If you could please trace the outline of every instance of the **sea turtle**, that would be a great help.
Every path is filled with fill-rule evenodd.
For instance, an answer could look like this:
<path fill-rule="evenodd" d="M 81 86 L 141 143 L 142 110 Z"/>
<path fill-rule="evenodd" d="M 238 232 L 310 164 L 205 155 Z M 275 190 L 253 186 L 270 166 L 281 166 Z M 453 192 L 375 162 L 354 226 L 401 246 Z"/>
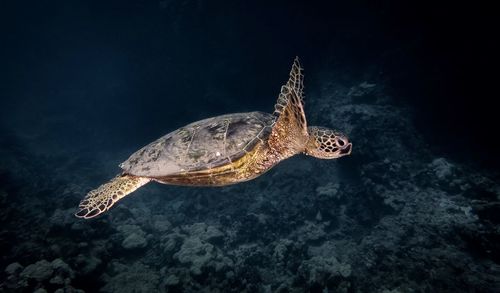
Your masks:
<path fill-rule="evenodd" d="M 81 202 L 75 216 L 83 218 L 92 218 L 106 211 L 122 198 L 151 181 L 167 184 L 191 186 L 221 186 L 233 184 L 253 179 L 261 175 L 283 160 L 300 153 L 323 159 L 333 159 L 351 154 L 352 145 L 344 135 L 325 127 L 307 126 L 303 105 L 303 73 L 298 58 L 295 58 L 287 83 L 282 86 L 273 114 L 258 112 L 228 114 L 198 121 L 171 132 L 137 151 L 120 165 L 123 172 L 110 181 L 89 192 Z"/>

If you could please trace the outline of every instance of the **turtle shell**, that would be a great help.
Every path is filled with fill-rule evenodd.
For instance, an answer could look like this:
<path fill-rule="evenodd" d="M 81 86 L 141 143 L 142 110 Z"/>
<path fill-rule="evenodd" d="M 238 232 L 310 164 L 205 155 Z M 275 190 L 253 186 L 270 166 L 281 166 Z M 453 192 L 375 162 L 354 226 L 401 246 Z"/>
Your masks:
<path fill-rule="evenodd" d="M 261 112 L 250 112 L 248 113 L 238 113 L 219 116 L 195 122 L 180 128 L 162 137 L 139 150 L 133 154 L 124 162 L 120 166 L 126 173 L 138 176 L 155 178 L 187 172 L 209 169 L 231 163 L 240 158 L 250 151 L 259 143 L 266 141 L 271 131 L 271 126 L 275 119 L 273 115 Z"/>

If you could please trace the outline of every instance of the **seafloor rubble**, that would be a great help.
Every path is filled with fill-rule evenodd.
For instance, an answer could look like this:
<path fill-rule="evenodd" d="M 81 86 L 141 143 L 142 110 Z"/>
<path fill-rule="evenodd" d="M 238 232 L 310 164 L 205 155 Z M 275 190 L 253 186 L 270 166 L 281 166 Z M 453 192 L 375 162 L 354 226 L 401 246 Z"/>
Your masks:
<path fill-rule="evenodd" d="M 222 188 L 190 188 L 155 185 L 147 186 L 128 197 L 103 217 L 86 221 L 72 216 L 77 204 L 83 195 L 119 170 L 102 153 L 104 167 L 69 154 L 35 155 L 19 145 L 3 144 L 0 150 L 0 196 L 1 216 L 0 247 L 2 251 L 0 292 L 296 292 L 500 292 L 500 230 L 499 226 L 500 186 L 489 174 L 433 154 L 412 125 L 412 112 L 402 106 L 395 106 L 381 83 L 360 81 L 355 86 L 327 83 L 319 90 L 309 93 L 306 106 L 310 125 L 330 125 L 346 132 L 354 143 L 353 155 L 337 161 L 324 161 L 300 156 L 290 159 L 254 181 Z M 3 142 L 15 140 L 6 136 Z"/>

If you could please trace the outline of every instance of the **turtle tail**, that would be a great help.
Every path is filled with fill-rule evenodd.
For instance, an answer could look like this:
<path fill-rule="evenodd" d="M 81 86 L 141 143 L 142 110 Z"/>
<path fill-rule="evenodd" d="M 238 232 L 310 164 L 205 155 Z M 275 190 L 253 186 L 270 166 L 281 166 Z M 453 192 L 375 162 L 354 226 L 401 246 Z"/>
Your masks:
<path fill-rule="evenodd" d="M 150 181 L 152 179 L 128 175 L 119 175 L 110 181 L 93 190 L 88 193 L 78 206 L 78 210 L 75 214 L 76 217 L 88 219 L 96 216 L 108 210 L 119 200 Z"/>

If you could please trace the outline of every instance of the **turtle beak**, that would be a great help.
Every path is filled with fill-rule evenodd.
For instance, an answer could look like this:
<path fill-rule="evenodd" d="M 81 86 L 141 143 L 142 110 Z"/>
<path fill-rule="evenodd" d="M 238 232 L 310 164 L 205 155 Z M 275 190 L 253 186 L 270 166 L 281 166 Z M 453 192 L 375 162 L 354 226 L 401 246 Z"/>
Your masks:
<path fill-rule="evenodd" d="M 352 150 L 352 143 L 350 143 L 346 144 L 340 151 L 340 154 L 344 156 L 346 155 L 350 155 Z"/>
<path fill-rule="evenodd" d="M 348 138 L 342 135 L 338 135 L 336 138 L 336 143 L 338 147 L 339 145 L 340 151 L 340 156 L 350 155 L 352 150 L 352 143 L 349 142 Z"/>

